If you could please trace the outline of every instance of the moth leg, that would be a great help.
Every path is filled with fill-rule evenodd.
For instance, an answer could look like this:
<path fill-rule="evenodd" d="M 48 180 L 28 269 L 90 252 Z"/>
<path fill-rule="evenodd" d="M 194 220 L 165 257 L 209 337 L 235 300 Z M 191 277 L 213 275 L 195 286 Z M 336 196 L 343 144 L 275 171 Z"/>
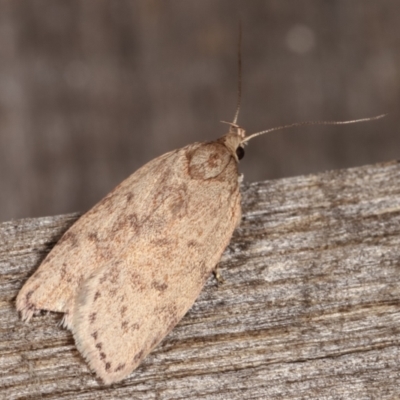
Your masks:
<path fill-rule="evenodd" d="M 213 272 L 214 276 L 217 281 L 217 284 L 220 285 L 224 283 L 225 281 L 222 276 L 219 269 L 219 264 L 217 264 L 217 265 Z"/>

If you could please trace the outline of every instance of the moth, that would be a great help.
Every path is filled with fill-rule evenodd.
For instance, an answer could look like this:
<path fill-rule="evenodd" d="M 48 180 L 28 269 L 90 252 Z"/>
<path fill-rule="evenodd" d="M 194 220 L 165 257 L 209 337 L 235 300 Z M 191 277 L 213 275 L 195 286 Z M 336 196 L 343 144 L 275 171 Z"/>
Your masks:
<path fill-rule="evenodd" d="M 126 179 L 68 229 L 17 295 L 16 306 L 24 321 L 28 321 L 42 310 L 64 313 L 63 323 L 73 334 L 77 348 L 95 373 L 106 384 L 112 384 L 126 378 L 176 325 L 193 304 L 210 274 L 215 268 L 241 219 L 240 175 L 238 169 L 239 160 L 243 158 L 245 144 L 254 137 L 275 130 L 307 124 L 341 124 L 381 118 L 382 116 L 350 121 L 297 123 L 270 129 L 247 136 L 245 130 L 236 123 L 240 105 L 227 133 L 215 141 L 192 144 L 165 154 L 149 162 Z"/>

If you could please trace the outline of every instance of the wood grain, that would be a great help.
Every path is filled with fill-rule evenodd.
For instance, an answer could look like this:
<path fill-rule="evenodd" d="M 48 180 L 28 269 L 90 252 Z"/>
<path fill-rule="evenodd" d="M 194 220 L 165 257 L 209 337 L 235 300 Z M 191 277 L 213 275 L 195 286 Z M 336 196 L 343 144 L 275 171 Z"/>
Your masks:
<path fill-rule="evenodd" d="M 221 261 L 221 272 L 226 282 L 219 286 L 211 277 L 194 306 L 173 331 L 128 379 L 111 387 L 104 387 L 88 369 L 75 348 L 71 334 L 57 325 L 62 316 L 45 312 L 28 324 L 22 323 L 15 310 L 15 297 L 22 285 L 65 230 L 78 218 L 78 214 L 5 222 L 0 228 L 0 399 L 34 398 L 57 399 L 188 399 L 400 399 L 400 308 L 400 163 L 391 162 L 376 165 L 272 181 L 243 185 L 243 219 Z"/>

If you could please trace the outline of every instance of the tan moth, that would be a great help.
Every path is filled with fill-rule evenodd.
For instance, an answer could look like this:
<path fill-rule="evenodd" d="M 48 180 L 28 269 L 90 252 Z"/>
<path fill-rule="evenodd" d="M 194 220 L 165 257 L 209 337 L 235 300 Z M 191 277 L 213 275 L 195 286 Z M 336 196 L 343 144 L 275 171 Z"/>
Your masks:
<path fill-rule="evenodd" d="M 227 134 L 212 142 L 191 144 L 163 155 L 149 162 L 131 175 L 84 215 L 66 232 L 19 292 L 16 303 L 23 320 L 29 321 L 40 309 L 64 313 L 64 325 L 72 331 L 77 347 L 93 371 L 107 384 L 117 382 L 128 376 L 180 320 L 194 303 L 210 273 L 214 270 L 241 219 L 239 161 L 244 155 L 244 144 L 256 136 L 279 129 L 308 124 L 342 124 L 374 119 L 381 117 L 339 122 L 304 122 L 271 129 L 246 136 L 246 131 L 237 125 L 239 106 Z"/>

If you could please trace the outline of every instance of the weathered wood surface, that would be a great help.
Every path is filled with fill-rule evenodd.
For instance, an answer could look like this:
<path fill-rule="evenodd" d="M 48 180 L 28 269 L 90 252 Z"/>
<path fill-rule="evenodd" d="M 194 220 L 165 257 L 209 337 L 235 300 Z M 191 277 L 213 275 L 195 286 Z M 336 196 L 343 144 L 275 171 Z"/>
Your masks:
<path fill-rule="evenodd" d="M 128 379 L 111 387 L 104 387 L 88 369 L 75 348 L 71 334 L 57 325 L 62 316 L 48 313 L 34 318 L 29 325 L 19 320 L 14 303 L 17 292 L 60 236 L 76 220 L 77 214 L 8 222 L 0 225 L 0 398 L 89 399 L 97 398 L 166 399 L 399 399 L 400 393 L 400 163 L 393 162 L 377 165 L 252 184 L 243 186 L 243 222 L 221 260 L 221 272 L 226 282 L 221 287 L 211 278 L 192 309 L 164 341 Z"/>

